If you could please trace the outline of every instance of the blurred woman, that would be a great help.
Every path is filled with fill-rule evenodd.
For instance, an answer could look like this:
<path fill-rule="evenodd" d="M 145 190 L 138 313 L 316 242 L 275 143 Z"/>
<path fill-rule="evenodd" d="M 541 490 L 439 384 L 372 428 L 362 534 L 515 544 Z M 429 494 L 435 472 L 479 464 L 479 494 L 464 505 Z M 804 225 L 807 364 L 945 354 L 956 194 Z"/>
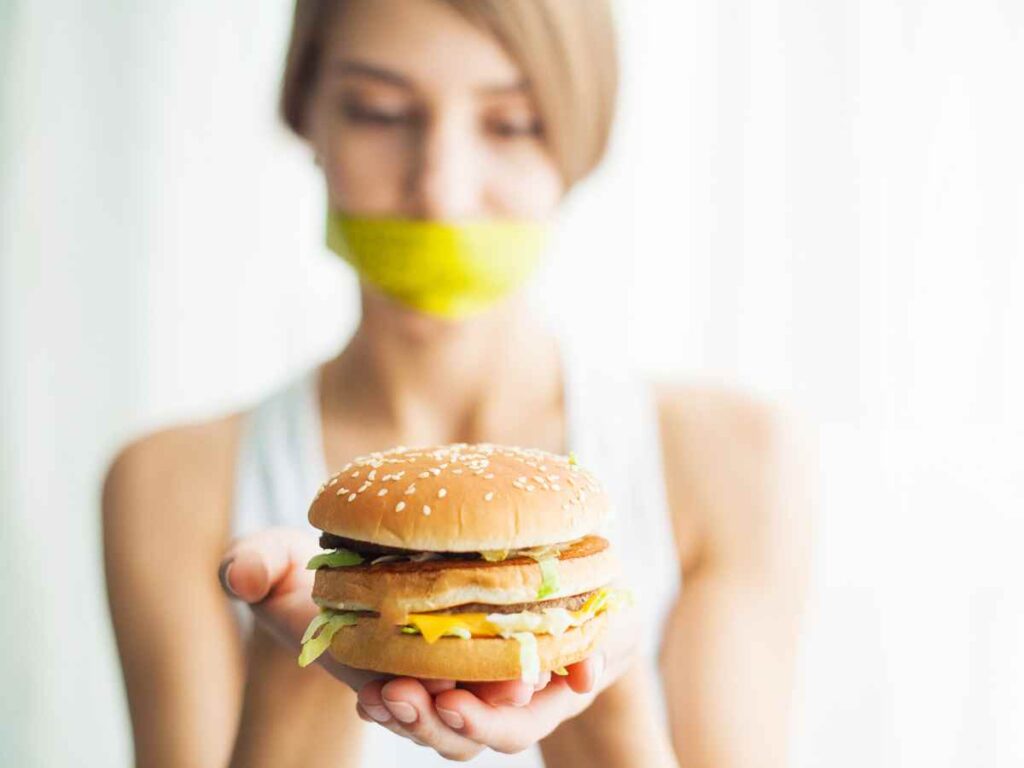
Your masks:
<path fill-rule="evenodd" d="M 469 759 L 488 747 L 517 757 L 492 757 L 496 764 L 601 765 L 773 766 L 785 760 L 786 722 L 804 563 L 801 497 L 784 427 L 769 409 L 737 394 L 682 385 L 651 387 L 606 360 L 589 359 L 537 321 L 521 291 L 541 257 L 543 235 L 566 196 L 601 160 L 613 120 L 617 74 L 610 10 L 602 0 L 298 0 L 280 101 L 285 122 L 308 144 L 325 180 L 328 242 L 360 275 L 361 318 L 339 356 L 304 374 L 251 410 L 150 435 L 125 449 L 110 470 L 103 499 L 109 597 L 125 676 L 139 765 L 427 765 L 444 758 Z M 376 680 L 331 662 L 302 671 L 296 664 L 298 637 L 316 609 L 309 597 L 312 574 L 303 567 L 317 540 L 303 517 L 318 484 L 350 458 L 389 446 L 482 441 L 575 452 L 603 480 L 619 511 L 613 538 L 638 598 L 637 612 L 600 653 L 536 689 L 517 682 L 457 687 L 455 681 Z M 238 623 L 216 580 L 218 565 L 225 590 L 253 608 L 254 621 Z M 381 256 L 385 240 L 399 261 Z"/>

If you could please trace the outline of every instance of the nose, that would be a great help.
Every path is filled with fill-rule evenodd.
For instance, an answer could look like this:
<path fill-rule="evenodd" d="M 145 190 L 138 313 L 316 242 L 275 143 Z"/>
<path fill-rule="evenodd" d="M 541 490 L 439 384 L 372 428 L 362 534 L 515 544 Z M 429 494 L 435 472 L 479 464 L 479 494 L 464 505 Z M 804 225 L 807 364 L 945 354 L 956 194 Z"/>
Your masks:
<path fill-rule="evenodd" d="M 468 119 L 457 114 L 441 114 L 425 122 L 417 138 L 418 142 L 408 180 L 408 196 L 410 212 L 414 217 L 430 220 L 453 220 L 478 217 L 483 213 L 482 164 Z"/>

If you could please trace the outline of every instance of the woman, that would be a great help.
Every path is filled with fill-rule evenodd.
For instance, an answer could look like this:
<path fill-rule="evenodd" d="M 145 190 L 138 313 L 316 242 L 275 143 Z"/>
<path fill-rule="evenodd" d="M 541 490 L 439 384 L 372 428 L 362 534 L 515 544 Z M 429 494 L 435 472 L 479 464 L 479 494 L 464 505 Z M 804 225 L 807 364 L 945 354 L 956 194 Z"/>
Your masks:
<path fill-rule="evenodd" d="M 791 479 L 784 429 L 765 408 L 725 391 L 679 387 L 654 389 L 581 358 L 535 322 L 518 288 L 536 259 L 536 235 L 571 188 L 600 162 L 611 123 L 616 77 L 609 9 L 597 0 L 298 0 L 281 99 L 285 120 L 309 145 L 325 179 L 332 245 L 360 274 L 362 314 L 357 330 L 339 355 L 246 413 L 154 434 L 126 448 L 111 468 L 104 492 L 105 547 L 110 601 L 128 692 L 139 765 L 421 765 L 436 760 L 412 741 L 453 759 L 468 759 L 487 747 L 512 754 L 538 743 L 546 765 L 606 765 L 781 766 L 804 560 L 800 493 Z M 302 566 L 317 544 L 304 510 L 329 468 L 384 446 L 460 442 L 520 444 L 563 453 L 573 448 L 604 482 L 620 508 L 617 545 L 638 590 L 639 614 L 602 651 L 536 691 L 517 682 L 456 688 L 453 681 L 378 680 L 325 661 L 328 673 L 296 667 L 298 639 L 311 614 L 310 575 Z M 431 269 L 382 272 L 379 239 L 390 238 Z M 219 565 L 224 590 L 253 607 L 254 623 L 241 631 L 213 576 Z M 469 222 L 484 222 L 484 254 L 502 262 L 502 271 L 467 244 Z"/>

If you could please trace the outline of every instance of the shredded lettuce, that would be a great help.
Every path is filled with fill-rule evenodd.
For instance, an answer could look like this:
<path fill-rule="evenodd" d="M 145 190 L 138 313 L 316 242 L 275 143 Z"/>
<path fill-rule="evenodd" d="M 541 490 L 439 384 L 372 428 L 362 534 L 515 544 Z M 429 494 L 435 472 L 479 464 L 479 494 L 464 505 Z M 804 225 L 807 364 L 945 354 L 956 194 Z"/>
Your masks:
<path fill-rule="evenodd" d="M 574 468 L 578 466 L 578 461 L 574 452 L 570 451 L 568 458 L 568 463 L 571 468 Z"/>
<path fill-rule="evenodd" d="M 558 556 L 538 560 L 542 578 L 542 582 L 537 594 L 537 599 L 542 599 L 556 593 L 559 589 L 559 581 L 557 569 Z"/>
<path fill-rule="evenodd" d="M 540 678 L 540 661 L 537 649 L 537 640 L 534 634 L 527 632 L 519 632 L 511 636 L 520 644 L 519 654 L 521 677 L 522 681 L 529 684 L 536 684 Z"/>
<path fill-rule="evenodd" d="M 563 677 L 568 675 L 568 673 L 564 666 L 562 666 L 554 669 L 551 671 L 555 674 Z"/>
<path fill-rule="evenodd" d="M 307 569 L 314 570 L 324 566 L 330 568 L 357 565 L 363 562 L 362 556 L 355 552 L 343 548 L 339 548 L 330 552 L 325 552 L 317 555 L 310 559 L 307 565 Z"/>
<path fill-rule="evenodd" d="M 305 645 L 321 627 L 328 623 L 334 612 L 326 610 L 322 610 L 309 624 L 302 638 L 301 643 Z"/>
<path fill-rule="evenodd" d="M 417 635 L 421 634 L 418 628 L 411 626 L 402 626 L 400 629 L 401 633 L 406 634 L 413 635 Z"/>
<path fill-rule="evenodd" d="M 357 614 L 349 612 L 343 612 L 323 611 L 312 620 L 304 635 L 302 649 L 298 658 L 299 667 L 306 667 L 322 655 L 327 649 L 337 631 L 346 626 L 357 624 Z"/>
<path fill-rule="evenodd" d="M 482 558 L 488 562 L 501 562 L 508 558 L 509 554 L 509 549 L 504 549 L 502 550 L 488 550 L 480 552 Z"/>

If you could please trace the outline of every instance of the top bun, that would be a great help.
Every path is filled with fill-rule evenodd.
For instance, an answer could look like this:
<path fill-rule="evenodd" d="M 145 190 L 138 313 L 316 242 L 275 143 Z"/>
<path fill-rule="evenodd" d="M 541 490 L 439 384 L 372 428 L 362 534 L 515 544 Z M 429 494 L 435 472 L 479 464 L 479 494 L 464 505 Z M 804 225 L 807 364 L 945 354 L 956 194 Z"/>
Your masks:
<path fill-rule="evenodd" d="M 330 534 L 373 544 L 420 551 L 457 552 L 516 549 L 566 542 L 591 534 L 601 526 L 608 512 L 608 498 L 590 473 L 564 457 L 543 451 L 492 444 L 458 444 L 418 448 L 401 447 L 356 458 L 321 487 L 309 510 L 309 523 Z"/>

